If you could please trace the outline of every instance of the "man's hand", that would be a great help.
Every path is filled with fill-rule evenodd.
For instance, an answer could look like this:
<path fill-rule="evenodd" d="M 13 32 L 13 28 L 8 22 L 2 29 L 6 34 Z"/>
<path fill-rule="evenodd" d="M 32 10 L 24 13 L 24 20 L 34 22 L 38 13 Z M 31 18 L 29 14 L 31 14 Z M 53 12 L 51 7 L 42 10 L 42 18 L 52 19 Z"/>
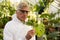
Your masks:
<path fill-rule="evenodd" d="M 27 36 L 26 34 L 26 39 L 29 40 L 35 35 L 35 30 L 32 30 L 28 31 Z"/>

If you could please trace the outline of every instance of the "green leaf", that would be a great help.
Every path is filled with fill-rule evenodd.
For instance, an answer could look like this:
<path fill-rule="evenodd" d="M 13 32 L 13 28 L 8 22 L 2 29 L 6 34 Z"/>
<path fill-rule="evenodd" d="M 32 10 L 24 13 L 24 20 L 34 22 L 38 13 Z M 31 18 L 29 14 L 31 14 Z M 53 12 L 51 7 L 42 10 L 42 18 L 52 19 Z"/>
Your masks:
<path fill-rule="evenodd" d="M 43 36 L 45 32 L 45 27 L 43 23 L 40 24 L 36 27 L 33 28 L 36 30 L 36 35 L 39 37 Z"/>

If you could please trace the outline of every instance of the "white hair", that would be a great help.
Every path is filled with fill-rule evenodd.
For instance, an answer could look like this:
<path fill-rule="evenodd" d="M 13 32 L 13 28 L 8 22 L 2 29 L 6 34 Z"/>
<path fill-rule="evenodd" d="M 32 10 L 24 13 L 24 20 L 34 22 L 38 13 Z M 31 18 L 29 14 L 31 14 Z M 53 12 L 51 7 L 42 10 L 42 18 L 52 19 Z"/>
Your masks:
<path fill-rule="evenodd" d="M 20 2 L 17 7 L 17 10 L 22 9 L 25 7 L 29 7 L 28 3 L 26 2 Z"/>

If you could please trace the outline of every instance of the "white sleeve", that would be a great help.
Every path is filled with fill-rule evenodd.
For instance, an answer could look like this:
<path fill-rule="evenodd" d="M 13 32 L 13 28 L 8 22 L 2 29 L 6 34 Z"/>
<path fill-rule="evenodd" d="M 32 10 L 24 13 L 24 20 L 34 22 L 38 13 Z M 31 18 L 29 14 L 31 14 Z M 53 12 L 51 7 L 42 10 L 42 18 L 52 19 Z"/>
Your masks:
<path fill-rule="evenodd" d="M 13 34 L 10 32 L 9 31 L 9 30 L 4 29 L 4 40 L 14 40 Z M 18 38 L 20 39 L 16 39 L 19 40 L 27 40 L 24 38 L 25 39 Z"/>
<path fill-rule="evenodd" d="M 11 29 L 11 26 L 10 25 L 6 25 L 3 32 L 3 40 L 14 40 L 15 39 L 13 35 L 14 35 Z M 16 39 L 19 40 L 27 40 L 24 38 L 25 39 L 18 38 L 20 39 Z"/>
<path fill-rule="evenodd" d="M 3 38 L 5 40 L 13 40 L 13 36 L 11 32 L 9 31 L 7 27 L 5 29 L 4 27 Z"/>
<path fill-rule="evenodd" d="M 31 40 L 36 40 L 35 36 L 30 39 Z M 21 39 L 18 40 L 28 40 L 25 38 Z"/>

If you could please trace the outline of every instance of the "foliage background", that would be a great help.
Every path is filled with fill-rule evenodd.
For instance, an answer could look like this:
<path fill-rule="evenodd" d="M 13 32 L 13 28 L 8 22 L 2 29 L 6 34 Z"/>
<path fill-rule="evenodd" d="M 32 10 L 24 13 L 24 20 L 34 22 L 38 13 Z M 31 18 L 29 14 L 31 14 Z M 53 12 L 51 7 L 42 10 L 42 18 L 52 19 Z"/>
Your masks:
<path fill-rule="evenodd" d="M 30 6 L 34 6 L 32 7 L 31 8 L 31 13 L 33 13 L 29 15 L 28 18 L 29 19 L 27 23 L 29 24 L 27 25 L 31 25 L 35 26 L 36 31 L 39 35 L 37 36 L 40 36 L 42 34 L 43 35 L 41 32 L 42 30 L 43 33 L 44 29 L 48 28 L 47 29 L 50 27 L 58 27 L 60 24 L 60 18 L 59 17 L 55 18 L 55 15 L 60 13 L 59 11 L 60 11 L 59 9 L 58 12 L 53 14 L 52 12 L 50 15 L 47 8 L 49 8 L 49 5 L 55 0 L 38 0 L 38 2 L 34 5 L 33 5 L 30 3 L 29 2 Z M 12 6 L 9 0 L 2 0 L 4 1 L 0 2 L 0 40 L 3 40 L 3 29 L 5 24 L 12 19 L 11 16 L 15 13 L 15 9 L 16 10 L 14 6 Z M 45 24 L 45 28 L 40 25 L 43 23 L 44 26 Z M 39 23 L 40 20 L 40 24 L 38 25 L 35 24 Z M 50 36 L 52 35 L 48 35 L 46 36 Z M 47 31 L 45 33 L 49 31 L 44 30 Z M 42 29 L 40 28 L 42 27 Z M 49 40 L 48 38 L 47 40 Z M 27 2 L 28 2 L 28 1 L 27 0 Z M 34 13 L 35 12 L 37 13 Z M 45 39 L 44 38 L 44 40 L 45 40 Z M 52 39 L 51 38 L 51 40 L 52 40 Z M 41 30 L 41 31 L 40 31 L 40 30 Z"/>

